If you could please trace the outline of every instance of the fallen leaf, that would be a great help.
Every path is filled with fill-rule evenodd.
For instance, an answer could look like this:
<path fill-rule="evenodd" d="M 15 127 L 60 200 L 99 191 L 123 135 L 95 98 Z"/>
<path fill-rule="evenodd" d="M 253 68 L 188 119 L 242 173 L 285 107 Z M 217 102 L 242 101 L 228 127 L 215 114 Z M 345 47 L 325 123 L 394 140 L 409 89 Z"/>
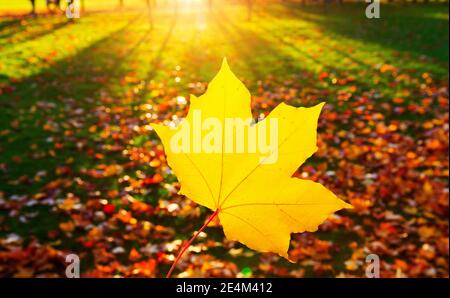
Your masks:
<path fill-rule="evenodd" d="M 224 228 L 225 236 L 231 240 L 236 240 L 255 250 L 263 252 L 275 252 L 287 259 L 290 239 L 290 234 L 308 231 L 316 231 L 319 225 L 333 212 L 351 206 L 341 200 L 319 183 L 308 180 L 291 178 L 298 167 L 317 150 L 316 141 L 317 122 L 323 103 L 310 108 L 297 108 L 281 103 L 263 120 L 253 126 L 250 105 L 250 93 L 231 71 L 225 59 L 221 68 L 209 86 L 205 94 L 198 98 L 191 96 L 191 104 L 187 117 L 175 128 L 158 124 L 152 125 L 162 140 L 169 164 L 181 184 L 180 193 L 200 204 L 216 211 Z M 239 119 L 245 122 L 244 128 L 249 135 L 257 130 L 262 132 L 258 137 L 265 134 L 268 141 L 271 129 L 262 130 L 276 121 L 278 125 L 277 136 L 278 145 L 269 155 L 249 150 L 239 153 L 234 150 L 225 150 L 226 145 L 232 143 L 237 133 L 225 135 L 230 124 L 225 119 Z M 202 119 L 216 119 L 223 128 L 221 132 L 222 138 L 218 142 L 214 139 L 200 152 L 183 145 L 180 153 L 171 142 L 185 130 L 188 131 L 191 146 L 199 145 L 199 140 L 203 140 L 203 146 L 210 133 L 203 131 L 196 136 L 195 122 L 199 120 L 195 116 L 201 114 Z M 256 147 L 256 138 L 248 139 L 247 149 Z M 204 149 L 210 149 L 210 153 L 206 153 Z"/>

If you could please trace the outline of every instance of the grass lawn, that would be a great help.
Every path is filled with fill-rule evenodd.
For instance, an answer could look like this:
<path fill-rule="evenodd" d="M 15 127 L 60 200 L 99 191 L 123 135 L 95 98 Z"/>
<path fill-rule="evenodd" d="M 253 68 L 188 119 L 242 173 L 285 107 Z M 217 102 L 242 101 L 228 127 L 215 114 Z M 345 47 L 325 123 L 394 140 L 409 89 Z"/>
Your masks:
<path fill-rule="evenodd" d="M 176 10 L 170 5 L 158 4 L 152 15 L 152 22 L 146 9 L 92 10 L 73 22 L 61 15 L 40 15 L 33 17 L 0 16 L 0 276 L 48 276 L 64 274 L 62 252 L 74 252 L 82 256 L 82 273 L 91 276 L 164 276 L 181 242 L 201 226 L 209 211 L 176 194 L 178 184 L 165 163 L 162 147 L 148 123 L 185 115 L 189 93 L 201 95 L 225 56 L 233 70 L 252 91 L 255 115 L 269 111 L 279 102 L 309 106 L 323 100 L 329 103 L 319 127 L 319 152 L 299 170 L 302 175 L 321 182 L 358 208 L 340 213 L 314 234 L 294 235 L 291 247 L 295 265 L 273 255 L 257 253 L 237 243 L 225 240 L 221 227 L 207 228 L 208 238 L 199 240 L 178 270 L 184 276 L 358 276 L 364 275 L 362 250 L 375 250 L 383 256 L 383 276 L 448 276 L 448 237 L 446 250 L 439 245 L 448 234 L 448 204 L 443 197 L 448 193 L 448 108 L 448 7 L 444 5 L 381 5 L 381 19 L 367 19 L 364 14 L 365 6 L 357 4 L 327 5 L 268 4 L 257 6 L 250 22 L 244 5 L 221 5 L 211 11 L 200 5 L 182 5 Z M 20 262 L 11 262 L 18 248 L 25 255 Z M 429 246 L 435 255 L 427 257 Z M 45 261 L 39 262 L 35 255 L 41 255 Z M 26 3 L 14 9 L 27 9 Z"/>

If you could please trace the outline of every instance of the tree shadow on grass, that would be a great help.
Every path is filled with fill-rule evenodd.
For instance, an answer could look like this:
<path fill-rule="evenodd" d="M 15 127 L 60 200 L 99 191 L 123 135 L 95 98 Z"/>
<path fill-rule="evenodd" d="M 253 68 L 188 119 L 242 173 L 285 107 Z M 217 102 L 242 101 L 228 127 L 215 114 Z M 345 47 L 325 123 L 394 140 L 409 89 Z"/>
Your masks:
<path fill-rule="evenodd" d="M 259 16 L 264 19 L 271 18 L 271 22 L 261 22 L 258 26 L 264 30 L 266 35 L 271 35 L 276 39 L 278 43 L 292 48 L 296 51 L 314 62 L 318 64 L 324 64 L 329 69 L 335 69 L 335 67 L 330 64 L 328 64 L 321 62 L 303 49 L 299 43 L 295 43 L 287 40 L 289 39 L 301 37 L 304 38 L 309 38 L 307 31 L 302 33 L 298 32 L 297 28 L 287 27 L 283 28 L 282 20 L 276 18 L 270 14 L 259 12 Z M 345 51 L 335 46 L 330 45 L 327 41 L 320 40 L 316 38 L 313 42 L 317 44 L 316 45 L 327 49 L 327 53 L 332 52 L 342 57 L 351 61 L 356 64 L 361 68 L 369 69 L 372 67 L 365 62 L 357 58 Z M 271 30 L 267 25 L 268 23 L 275 24 L 279 21 L 280 30 Z"/>
<path fill-rule="evenodd" d="M 54 33 L 58 30 L 62 29 L 71 24 L 76 24 L 71 20 L 65 17 L 59 16 L 50 15 L 52 16 L 40 16 L 26 20 L 27 22 L 26 24 L 22 23 L 22 20 L 18 18 L 5 22 L 6 24 L 0 21 L 0 39 L 7 39 L 13 37 L 14 35 L 21 34 L 21 39 L 15 39 L 13 43 L 29 42 L 50 34 Z M 28 33 L 27 29 L 30 27 L 37 27 L 42 30 L 34 30 Z"/>
<path fill-rule="evenodd" d="M 136 49 L 152 37 L 150 28 L 141 34 L 139 38 L 130 40 L 129 33 L 141 17 L 136 17 L 131 19 L 123 26 L 91 44 L 74 55 L 59 61 L 51 67 L 43 70 L 39 73 L 13 84 L 14 88 L 11 92 L 0 95 L 1 114 L 0 127 L 14 130 L 10 134 L 0 136 L 0 164 L 6 164 L 7 171 L 1 172 L 0 188 L 7 198 L 13 195 L 28 195 L 30 199 L 34 194 L 44 191 L 42 187 L 48 183 L 64 177 L 72 181 L 79 177 L 81 168 L 94 168 L 100 163 L 111 163 L 120 162 L 122 156 L 121 152 L 109 152 L 102 161 L 94 159 L 88 151 L 96 150 L 99 146 L 96 136 L 88 131 L 90 126 L 99 124 L 100 120 L 95 110 L 98 105 L 107 107 L 121 104 L 121 98 L 114 99 L 111 103 L 101 101 L 103 91 L 110 91 L 110 84 L 126 75 L 130 71 L 126 62 Z M 35 235 L 45 243 L 48 231 L 58 229 L 58 223 L 64 220 L 60 215 L 51 213 L 48 206 L 33 206 L 28 211 L 40 210 L 38 215 L 28 224 L 21 222 L 16 218 L 11 218 L 4 224 L 14 227 L 14 232 L 26 236 Z M 88 182 L 94 190 L 110 189 L 114 178 L 93 180 L 88 178 Z M 58 188 L 51 191 L 62 196 L 72 191 L 84 201 L 88 199 L 86 191 L 78 190 L 74 183 L 70 189 Z M 43 128 L 47 123 L 57 123 L 62 130 L 50 131 Z M 66 175 L 57 174 L 57 167 L 70 166 L 70 172 Z M 46 176 L 38 182 L 32 179 L 38 171 L 46 171 Z M 39 108 L 38 101 L 55 105 L 51 110 Z M 55 149 L 55 143 L 63 143 L 65 147 L 54 154 L 47 154 Z M 67 244 L 62 236 L 64 247 L 74 248 L 77 244 L 71 239 Z M 10 123 L 19 119 L 19 127 L 12 128 Z M 18 181 L 18 177 L 29 177 L 18 184 L 10 181 Z M 83 150 L 76 146 L 80 141 L 85 141 Z M 14 156 L 21 157 L 21 162 L 12 161 Z M 68 159 L 73 159 L 74 163 L 70 165 L 66 164 Z M 46 153 L 45 156 L 36 157 L 37 153 Z M 73 112 L 80 109 L 82 113 Z M 113 122 L 118 119 L 109 119 Z"/>
<path fill-rule="evenodd" d="M 339 78 L 345 78 L 349 75 L 347 71 L 339 69 L 328 63 L 321 61 L 305 51 L 295 43 L 287 41 L 278 33 L 265 27 L 261 24 L 258 24 L 258 30 L 253 29 L 239 23 L 234 22 L 223 13 L 216 12 L 215 19 L 220 21 L 212 22 L 217 25 L 230 42 L 244 62 L 252 72 L 254 79 L 259 80 L 264 80 L 269 74 L 279 79 L 287 79 L 293 75 L 300 77 L 317 77 L 317 74 L 309 70 L 302 66 L 302 60 L 288 53 L 287 49 L 291 49 L 303 59 L 309 60 L 318 66 L 322 66 L 322 70 L 333 73 Z M 358 86 L 359 90 L 371 90 L 372 86 L 356 78 L 351 83 Z M 362 66 L 368 68 L 366 64 Z M 265 60 L 267 56 L 269 60 Z"/>
<path fill-rule="evenodd" d="M 263 80 L 268 74 L 272 75 L 278 71 L 294 73 L 302 70 L 291 61 L 290 57 L 284 56 L 272 45 L 270 41 L 249 29 L 245 28 L 234 23 L 224 12 L 216 10 L 212 12 L 210 23 L 216 26 L 221 33 L 236 52 L 241 59 L 237 63 L 243 63 L 249 69 L 254 80 Z"/>
<path fill-rule="evenodd" d="M 21 20 L 20 18 L 0 18 L 0 33 L 1 35 L 4 30 L 4 29 L 9 28 L 12 26 L 17 26 L 15 25 L 20 24 Z"/>
<path fill-rule="evenodd" d="M 164 53 L 172 36 L 174 29 L 176 25 L 177 21 L 178 10 L 175 10 L 173 17 L 168 30 L 163 40 L 150 64 L 150 68 L 147 73 L 145 77 L 145 81 L 146 85 L 145 86 L 138 95 L 137 97 L 139 100 L 137 101 L 142 101 L 146 99 L 149 93 L 150 89 L 148 85 L 153 78 L 155 77 L 160 65 L 162 56 Z"/>
<path fill-rule="evenodd" d="M 136 44 L 131 44 L 125 52 L 119 52 L 116 48 L 128 42 L 126 38 L 128 31 L 139 18 L 131 20 L 124 26 L 92 44 L 75 55 L 64 59 L 37 74 L 13 84 L 13 91 L 0 95 L 0 103 L 2 107 L 2 116 L 0 120 L 0 127 L 10 128 L 10 122 L 20 118 L 20 126 L 15 129 L 13 136 L 1 137 L 3 150 L 0 162 L 10 162 L 13 156 L 22 156 L 23 160 L 19 166 L 10 166 L 4 181 L 26 175 L 33 174 L 42 169 L 50 170 L 71 156 L 82 159 L 82 154 L 76 150 L 75 144 L 68 144 L 65 150 L 60 151 L 60 155 L 34 160 L 31 155 L 30 149 L 34 143 L 44 150 L 53 144 L 49 144 L 45 141 L 52 134 L 42 128 L 48 120 L 65 121 L 71 117 L 70 113 L 77 107 L 84 108 L 87 113 L 80 116 L 88 122 L 94 116 L 87 112 L 98 104 L 96 100 L 101 96 L 100 91 L 107 88 L 109 81 L 121 77 L 128 71 L 124 64 L 125 59 L 150 35 L 147 31 Z M 52 102 L 56 108 L 51 112 L 35 109 L 37 101 Z M 10 186 L 6 185 L 2 189 L 7 192 L 29 192 L 29 186 L 25 185 Z M 40 183 L 35 183 L 32 188 L 40 187 Z"/>
<path fill-rule="evenodd" d="M 433 14 L 441 12 L 449 12 L 445 5 L 414 5 L 408 6 L 382 5 L 380 9 L 381 13 L 381 19 L 368 19 L 365 15 L 366 5 L 362 4 L 330 5 L 330 8 L 319 6 L 305 6 L 293 3 L 287 3 L 266 12 L 276 18 L 281 15 L 314 23 L 326 32 L 347 38 L 377 45 L 397 51 L 408 52 L 433 58 L 442 63 L 448 63 L 448 19 L 433 17 Z"/>

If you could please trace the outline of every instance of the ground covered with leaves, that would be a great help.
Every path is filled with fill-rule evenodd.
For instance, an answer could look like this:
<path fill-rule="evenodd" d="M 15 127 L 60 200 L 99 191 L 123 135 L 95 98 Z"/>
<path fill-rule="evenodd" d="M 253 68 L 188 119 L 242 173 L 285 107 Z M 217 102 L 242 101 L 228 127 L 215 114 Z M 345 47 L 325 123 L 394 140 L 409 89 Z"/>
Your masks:
<path fill-rule="evenodd" d="M 448 8 L 443 5 L 382 6 L 382 19 L 366 19 L 362 5 L 324 6 L 270 5 L 256 7 L 251 21 L 246 20 L 245 6 L 235 5 L 212 9 L 182 6 L 176 11 L 170 6 L 161 5 L 153 12 L 153 25 L 146 10 L 89 12 L 74 22 L 56 14 L 31 17 L 0 16 L 0 277 L 65 277 L 65 255 L 72 253 L 80 255 L 82 277 L 164 277 L 183 243 L 191 237 L 212 212 L 177 194 L 179 185 L 166 163 L 163 147 L 148 123 L 161 121 L 170 123 L 187 114 L 189 94 L 202 95 L 225 55 L 233 70 L 252 91 L 252 107 L 255 117 L 269 113 L 280 101 L 297 106 L 311 106 L 323 101 L 327 102 L 319 121 L 318 140 L 319 151 L 302 166 L 295 175 L 320 182 L 354 207 L 331 216 L 315 233 L 293 234 L 289 254 L 293 264 L 271 253 L 257 253 L 236 242 L 226 240 L 219 222 L 212 223 L 192 246 L 177 267 L 175 275 L 181 277 L 268 277 L 365 276 L 366 256 L 374 253 L 380 257 L 382 277 L 448 277 L 448 136 Z"/>

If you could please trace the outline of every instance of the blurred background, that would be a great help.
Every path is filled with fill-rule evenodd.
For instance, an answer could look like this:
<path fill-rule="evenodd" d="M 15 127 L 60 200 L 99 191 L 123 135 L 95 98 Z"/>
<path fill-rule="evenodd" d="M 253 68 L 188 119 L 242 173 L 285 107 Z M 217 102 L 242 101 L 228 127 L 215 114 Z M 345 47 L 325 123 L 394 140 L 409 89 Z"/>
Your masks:
<path fill-rule="evenodd" d="M 219 222 L 212 223 L 192 245 L 174 271 L 176 277 L 364 277 L 369 253 L 379 255 L 381 277 L 448 277 L 448 136 L 448 44 L 449 26 L 448 3 L 439 1 L 381 1 L 379 18 L 366 18 L 368 4 L 362 1 L 158 0 L 80 0 L 79 18 L 68 18 L 65 12 L 66 2 L 36 0 L 34 11 L 30 0 L 0 1 L 0 277 L 65 277 L 66 254 L 79 255 L 82 277 L 164 277 L 181 246 L 204 222 L 210 211 L 177 194 L 179 185 L 166 163 L 162 145 L 148 123 L 158 121 L 173 121 L 185 115 L 189 104 L 189 94 L 201 95 L 226 55 L 233 70 L 252 92 L 252 107 L 255 117 L 266 114 L 282 101 L 295 106 L 310 106 L 322 101 L 328 102 L 319 120 L 318 139 L 319 151 L 297 170 L 296 176 L 320 182 L 356 208 L 333 214 L 316 233 L 293 234 L 290 249 L 292 264 L 272 253 L 258 253 L 236 242 L 226 240 Z"/>

